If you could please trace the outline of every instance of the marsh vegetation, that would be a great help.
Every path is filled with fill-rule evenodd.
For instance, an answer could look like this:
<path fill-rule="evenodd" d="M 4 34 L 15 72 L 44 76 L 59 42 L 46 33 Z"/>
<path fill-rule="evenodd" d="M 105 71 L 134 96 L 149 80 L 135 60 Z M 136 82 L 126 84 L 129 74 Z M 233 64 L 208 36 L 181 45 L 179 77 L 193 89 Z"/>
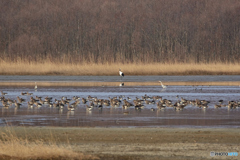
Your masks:
<path fill-rule="evenodd" d="M 0 14 L 5 16 L 0 16 L 0 64 L 1 74 L 32 74 L 95 75 L 114 75 L 120 66 L 126 75 L 190 74 L 239 74 L 240 72 L 238 61 L 240 57 L 239 50 L 239 34 L 240 26 L 238 23 L 240 1 L 235 0 L 230 0 L 220 1 L 208 0 L 194 1 L 188 0 L 184 1 L 164 0 L 141 1 L 137 0 L 130 1 L 126 0 L 120 1 L 116 0 L 90 1 L 86 0 L 82 1 L 73 0 L 69 1 L 60 1 L 56 0 L 44 1 L 39 0 L 33 1 L 14 1 L 10 0 L 0 2 L 1 7 Z"/>
<path fill-rule="evenodd" d="M 229 63 L 212 63 L 208 64 L 202 63 L 198 64 L 194 63 L 173 63 L 175 64 L 167 63 L 151 63 L 147 64 L 139 63 L 123 64 L 119 63 L 113 64 L 82 64 L 60 63 L 47 61 L 43 63 L 13 62 L 0 62 L 0 74 L 5 75 L 92 75 L 99 76 L 103 75 L 110 76 L 119 76 L 118 71 L 120 66 L 126 77 L 127 76 L 132 75 L 240 75 L 240 64 L 234 63 L 235 64 Z"/>

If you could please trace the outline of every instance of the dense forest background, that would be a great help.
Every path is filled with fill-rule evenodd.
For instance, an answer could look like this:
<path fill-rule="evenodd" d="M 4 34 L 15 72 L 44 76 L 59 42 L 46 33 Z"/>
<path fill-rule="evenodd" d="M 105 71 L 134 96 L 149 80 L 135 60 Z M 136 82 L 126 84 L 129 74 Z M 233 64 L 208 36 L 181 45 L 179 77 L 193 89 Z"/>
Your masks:
<path fill-rule="evenodd" d="M 22 60 L 29 62 L 42 62 L 46 61 L 72 63 L 129 63 L 185 63 L 189 62 L 200 63 L 224 62 L 222 63 L 238 62 L 240 58 L 240 0 L 66 0 L 0 0 L 0 60 L 15 62 Z"/>

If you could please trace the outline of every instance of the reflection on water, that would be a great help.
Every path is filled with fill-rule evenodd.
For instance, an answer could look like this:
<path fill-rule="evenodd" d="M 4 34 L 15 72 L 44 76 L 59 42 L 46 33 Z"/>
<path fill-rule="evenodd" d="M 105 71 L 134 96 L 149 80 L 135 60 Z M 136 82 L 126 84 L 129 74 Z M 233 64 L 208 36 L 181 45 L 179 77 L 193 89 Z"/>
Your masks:
<path fill-rule="evenodd" d="M 119 127 L 123 126 L 134 127 L 142 126 L 165 127 L 240 127 L 240 108 L 233 109 L 229 109 L 226 107 L 215 109 L 214 105 L 219 103 L 219 99 L 223 100 L 223 104 L 227 105 L 229 101 L 239 101 L 240 93 L 240 88 L 235 86 L 168 86 L 165 90 L 158 85 L 148 86 L 116 86 L 82 87 L 39 87 L 37 91 L 35 92 L 33 87 L 0 87 L 0 90 L 6 92 L 5 98 L 8 99 L 17 100 L 17 95 L 27 101 L 22 102 L 20 108 L 16 108 L 14 104 L 7 108 L 0 104 L 0 126 L 9 125 L 18 126 L 22 125 L 27 126 L 86 126 L 93 127 L 97 126 L 104 127 Z M 41 107 L 35 107 L 29 108 L 27 104 L 31 96 L 35 98 L 36 96 L 44 98 L 47 97 L 52 97 L 52 100 L 55 104 L 55 99 L 60 101 L 63 96 L 67 98 L 71 99 L 75 96 L 82 98 L 86 98 L 90 95 L 99 99 L 107 99 L 121 96 L 125 99 L 129 98 L 128 102 L 132 103 L 136 99 L 146 95 L 150 97 L 156 96 L 160 96 L 164 99 L 170 100 L 174 103 L 181 100 L 181 98 L 189 100 L 205 100 L 210 102 L 207 109 L 202 109 L 189 104 L 182 110 L 176 110 L 172 107 L 166 107 L 166 109 L 157 109 L 157 102 L 161 100 L 156 100 L 155 104 L 144 104 L 144 108 L 136 110 L 134 107 L 122 108 L 123 102 L 117 107 L 105 106 L 104 104 L 102 109 L 95 107 L 90 111 L 86 109 L 86 105 L 81 102 L 81 103 L 77 105 L 75 111 L 68 111 L 67 105 L 62 109 L 51 107 L 44 105 Z M 20 92 L 32 92 L 34 95 L 26 95 L 22 96 Z M 90 105 L 90 100 L 88 100 L 87 105 Z M 75 100 L 71 100 L 71 105 Z"/>

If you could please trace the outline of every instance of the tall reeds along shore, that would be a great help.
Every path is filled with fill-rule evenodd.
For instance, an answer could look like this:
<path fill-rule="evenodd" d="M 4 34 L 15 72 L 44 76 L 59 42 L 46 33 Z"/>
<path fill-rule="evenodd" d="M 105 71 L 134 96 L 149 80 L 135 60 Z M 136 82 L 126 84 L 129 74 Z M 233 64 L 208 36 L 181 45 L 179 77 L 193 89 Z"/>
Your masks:
<path fill-rule="evenodd" d="M 51 131 L 47 132 L 49 133 L 44 133 L 39 130 L 38 133 L 34 132 L 31 133 L 33 134 L 27 133 L 27 130 L 29 131 L 29 128 L 27 129 L 25 127 L 16 128 L 12 127 L 3 127 L 2 129 L 1 127 L 0 138 L 0 159 L 72 159 L 76 160 L 87 159 L 95 159 L 96 157 L 88 155 L 85 155 L 81 153 L 74 151 L 73 147 L 68 142 L 67 144 L 68 140 L 66 136 L 65 143 L 63 143 L 57 139 Z M 20 136 L 19 133 L 23 133 Z M 34 128 L 31 130 L 34 131 Z"/>
<path fill-rule="evenodd" d="M 61 63 L 48 61 L 40 63 L 36 62 L 32 63 L 22 61 L 20 62 L 10 62 L 2 61 L 0 64 L 0 74 L 3 75 L 108 75 L 106 76 L 114 75 L 118 75 L 119 67 L 123 71 L 126 76 L 131 75 L 236 75 L 240 74 L 240 64 L 234 63 L 128 63 L 124 64 L 120 63 L 105 63 L 107 64 L 99 63 L 83 63 L 79 64 L 71 63 Z"/>

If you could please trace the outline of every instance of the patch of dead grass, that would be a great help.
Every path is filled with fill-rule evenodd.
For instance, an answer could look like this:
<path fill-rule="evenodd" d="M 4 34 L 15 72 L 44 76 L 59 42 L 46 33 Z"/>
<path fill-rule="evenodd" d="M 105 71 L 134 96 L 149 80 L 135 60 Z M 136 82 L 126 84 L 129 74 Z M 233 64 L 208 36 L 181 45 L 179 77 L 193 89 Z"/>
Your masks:
<path fill-rule="evenodd" d="M 120 67 L 125 74 L 126 75 L 225 75 L 225 74 L 229 75 L 233 75 L 240 74 L 240 64 L 230 63 L 207 63 L 209 64 L 203 63 L 199 64 L 193 63 L 177 63 L 167 64 L 159 63 L 143 64 L 139 63 L 123 64 L 120 63 L 116 64 L 108 64 L 110 63 L 102 64 L 89 63 L 87 64 L 78 64 L 60 63 L 48 61 L 43 63 L 32 63 L 20 61 L 15 63 L 11 62 L 2 61 L 0 64 L 0 74 L 5 75 L 117 75 Z"/>
<path fill-rule="evenodd" d="M 27 137 L 25 138 L 19 138 L 14 132 L 11 128 L 7 127 L 5 131 L 6 132 L 1 132 L 0 137 L 0 159 L 53 159 L 70 159 L 74 160 L 89 159 L 97 159 L 97 157 L 92 156 L 83 154 L 78 152 L 75 152 L 70 144 L 63 144 L 61 145 L 56 143 L 55 139 L 51 134 L 49 135 L 50 139 L 49 141 L 48 141 L 38 138 L 35 137 L 35 139 L 30 141 Z"/>

